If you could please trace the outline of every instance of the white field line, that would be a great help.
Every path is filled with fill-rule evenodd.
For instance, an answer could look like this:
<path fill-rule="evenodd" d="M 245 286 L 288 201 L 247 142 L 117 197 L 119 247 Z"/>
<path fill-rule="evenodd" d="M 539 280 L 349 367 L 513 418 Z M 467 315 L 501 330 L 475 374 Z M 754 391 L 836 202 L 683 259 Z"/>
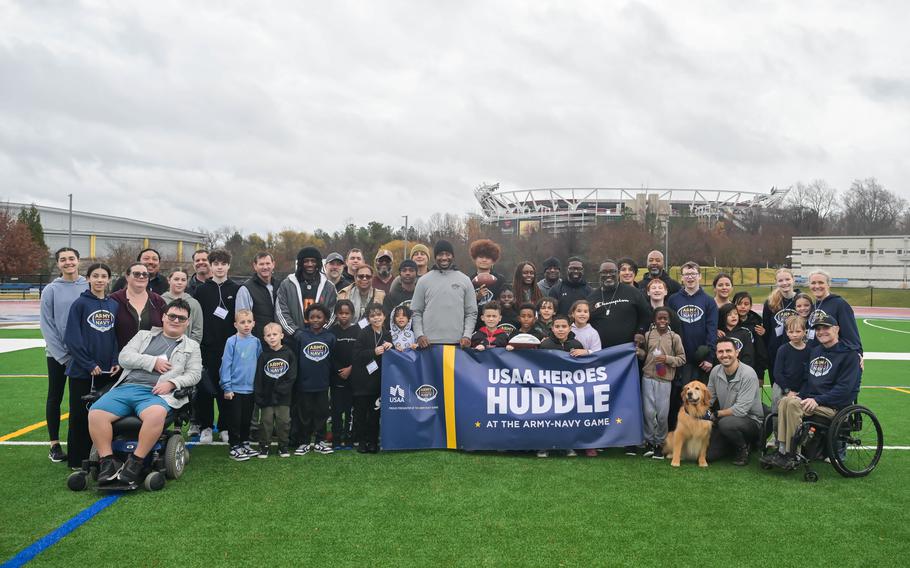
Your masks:
<path fill-rule="evenodd" d="M 870 318 L 868 319 L 863 319 L 863 323 L 872 327 L 883 330 L 905 334 L 910 334 L 910 331 L 893 329 L 871 323 L 869 322 L 874 321 L 889 321 L 885 320 L 875 319 Z"/>
<path fill-rule="evenodd" d="M 15 351 L 35 348 L 47 346 L 44 339 L 0 339 L 0 353 L 3 353 Z"/>

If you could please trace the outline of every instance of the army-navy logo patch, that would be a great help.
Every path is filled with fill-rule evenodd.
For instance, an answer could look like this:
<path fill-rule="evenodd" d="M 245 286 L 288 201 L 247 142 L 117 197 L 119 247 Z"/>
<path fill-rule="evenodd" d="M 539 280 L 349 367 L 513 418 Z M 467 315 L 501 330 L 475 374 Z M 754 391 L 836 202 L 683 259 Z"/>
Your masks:
<path fill-rule="evenodd" d="M 329 354 L 329 348 L 325 343 L 319 342 L 315 342 L 306 346 L 303 351 L 305 356 L 309 359 L 315 362 L 318 362 L 326 358 Z"/>
<path fill-rule="evenodd" d="M 810 362 L 809 367 L 809 373 L 815 377 L 819 377 L 827 374 L 832 369 L 833 365 L 831 361 L 825 357 L 817 357 Z"/>
<path fill-rule="evenodd" d="M 685 305 L 678 309 L 677 314 L 681 321 L 688 323 L 693 323 L 699 321 L 705 313 L 702 308 L 696 305 Z"/>
<path fill-rule="evenodd" d="M 106 332 L 111 330 L 114 326 L 115 319 L 114 314 L 107 310 L 102 309 L 94 312 L 89 315 L 86 320 L 89 326 L 93 329 L 100 332 Z"/>
<path fill-rule="evenodd" d="M 283 359 L 276 358 L 270 360 L 265 364 L 264 371 L 265 375 L 274 379 L 280 379 L 289 369 L 289 363 Z"/>

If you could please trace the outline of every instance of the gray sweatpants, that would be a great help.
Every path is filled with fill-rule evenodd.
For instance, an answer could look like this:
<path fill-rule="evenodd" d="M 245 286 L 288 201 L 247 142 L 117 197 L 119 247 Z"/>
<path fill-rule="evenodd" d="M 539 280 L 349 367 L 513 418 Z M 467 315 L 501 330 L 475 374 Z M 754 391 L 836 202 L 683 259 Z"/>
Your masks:
<path fill-rule="evenodd" d="M 662 445 L 665 441 L 668 431 L 668 416 L 670 405 L 670 398 L 672 385 L 670 381 L 653 378 L 645 376 L 641 383 L 644 434 L 645 442 L 654 445 Z"/>

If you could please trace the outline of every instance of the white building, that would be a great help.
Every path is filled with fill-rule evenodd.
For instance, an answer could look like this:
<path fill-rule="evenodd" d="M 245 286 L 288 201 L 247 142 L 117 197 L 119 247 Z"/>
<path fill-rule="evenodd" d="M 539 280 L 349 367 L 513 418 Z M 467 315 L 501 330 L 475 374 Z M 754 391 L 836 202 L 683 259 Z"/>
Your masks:
<path fill-rule="evenodd" d="M 72 211 L 72 245 L 69 244 L 70 215 L 68 209 L 35 205 L 40 215 L 46 243 L 51 252 L 65 246 L 71 246 L 79 251 L 83 259 L 105 258 L 110 255 L 113 247 L 125 244 L 137 250 L 151 247 L 159 251 L 163 260 L 183 262 L 189 259 L 196 248 L 201 248 L 205 240 L 205 235 L 199 232 L 165 226 L 144 221 L 83 211 Z M 7 208 L 14 217 L 21 209 L 30 207 L 30 204 L 0 202 L 0 207 Z"/>
<path fill-rule="evenodd" d="M 822 269 L 831 274 L 837 285 L 849 287 L 906 288 L 910 287 L 910 234 L 901 236 L 826 236 L 820 237 L 796 236 L 792 237 L 792 268 L 799 279 L 807 278 L 812 269 Z"/>

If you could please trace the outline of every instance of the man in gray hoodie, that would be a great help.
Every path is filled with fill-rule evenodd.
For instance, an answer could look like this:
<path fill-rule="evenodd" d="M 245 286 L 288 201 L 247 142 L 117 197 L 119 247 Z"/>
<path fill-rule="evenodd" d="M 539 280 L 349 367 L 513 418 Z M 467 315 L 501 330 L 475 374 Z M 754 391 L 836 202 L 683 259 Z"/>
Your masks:
<path fill-rule="evenodd" d="M 61 418 L 60 406 L 62 402 L 66 381 L 65 369 L 71 358 L 65 343 L 64 338 L 70 307 L 80 295 L 88 289 L 88 281 L 78 274 L 79 262 L 79 252 L 72 248 L 64 247 L 55 252 L 57 268 L 62 274 L 42 290 L 40 302 L 40 328 L 46 344 L 46 350 L 48 374 L 48 392 L 46 402 L 46 418 L 50 440 L 49 459 L 54 462 L 66 461 L 67 457 L 59 443 L 59 429 Z"/>
<path fill-rule="evenodd" d="M 474 287 L 467 275 L 457 270 L 454 264 L 454 249 L 449 241 L 441 240 L 434 247 L 435 264 L 429 272 L 418 280 L 411 302 L 413 330 L 420 348 L 425 348 L 432 344 L 459 344 L 464 348 L 470 347 L 478 312 Z"/>

